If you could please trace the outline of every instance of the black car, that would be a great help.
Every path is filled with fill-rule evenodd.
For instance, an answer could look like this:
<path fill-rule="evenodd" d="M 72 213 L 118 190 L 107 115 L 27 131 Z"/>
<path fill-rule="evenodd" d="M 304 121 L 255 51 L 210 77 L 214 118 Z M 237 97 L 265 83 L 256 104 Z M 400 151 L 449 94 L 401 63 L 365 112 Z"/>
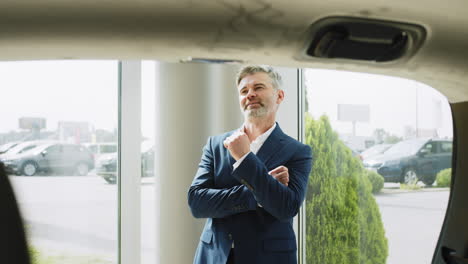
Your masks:
<path fill-rule="evenodd" d="M 111 184 L 115 184 L 117 180 L 117 153 L 112 153 L 104 156 L 101 160 L 97 161 L 96 170 L 97 175 L 101 176 L 105 181 Z M 154 145 L 142 143 L 141 150 L 141 177 L 154 177 Z"/>
<path fill-rule="evenodd" d="M 397 182 L 409 184 L 421 181 L 426 185 L 432 185 L 436 178 L 437 173 L 442 170 L 451 167 L 452 155 L 452 141 L 440 139 L 420 139 L 414 139 L 402 141 L 389 148 L 384 154 L 371 157 L 363 162 L 364 166 L 368 169 L 376 171 L 383 176 L 386 182 Z"/>
<path fill-rule="evenodd" d="M 80 176 L 87 175 L 89 171 L 94 168 L 94 158 L 92 153 L 85 147 L 77 144 L 57 143 L 45 143 L 27 151 L 16 155 L 10 156 L 3 161 L 8 172 L 13 174 L 20 175 L 33 176 L 40 172 L 52 173 L 61 172 L 73 173 Z"/>

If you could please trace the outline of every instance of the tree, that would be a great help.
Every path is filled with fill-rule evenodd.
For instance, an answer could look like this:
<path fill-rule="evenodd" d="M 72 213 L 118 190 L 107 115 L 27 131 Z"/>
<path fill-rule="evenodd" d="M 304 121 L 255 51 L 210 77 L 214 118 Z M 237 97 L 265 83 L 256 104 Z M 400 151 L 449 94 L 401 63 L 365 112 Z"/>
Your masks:
<path fill-rule="evenodd" d="M 306 143 L 312 147 L 314 164 L 310 175 L 306 203 L 306 209 L 307 219 L 306 223 L 307 263 L 312 264 L 334 263 L 361 264 L 384 264 L 388 254 L 387 240 L 384 234 L 384 230 L 377 204 L 371 192 L 372 190 L 371 183 L 365 175 L 361 163 L 353 157 L 351 152 L 338 137 L 331 127 L 327 117 L 323 116 L 317 121 L 306 115 Z"/>
<path fill-rule="evenodd" d="M 390 144 L 394 144 L 399 142 L 403 139 L 402 138 L 395 135 L 390 135 L 385 138 L 384 143 Z"/>
<path fill-rule="evenodd" d="M 384 143 L 389 144 L 394 144 L 402 140 L 402 138 L 397 136 L 393 134 L 388 133 L 388 132 L 381 128 L 378 128 L 374 130 L 373 135 L 376 141 L 376 144 L 380 144 Z"/>
<path fill-rule="evenodd" d="M 376 144 L 381 144 L 383 143 L 385 139 L 388 134 L 384 129 L 380 128 L 374 130 L 373 135 L 376 140 Z"/>

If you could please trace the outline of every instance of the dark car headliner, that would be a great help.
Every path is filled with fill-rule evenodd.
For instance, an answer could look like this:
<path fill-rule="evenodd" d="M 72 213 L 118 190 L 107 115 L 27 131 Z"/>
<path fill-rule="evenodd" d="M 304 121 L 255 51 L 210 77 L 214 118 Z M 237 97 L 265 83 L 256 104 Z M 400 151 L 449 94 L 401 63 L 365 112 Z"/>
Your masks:
<path fill-rule="evenodd" d="M 465 86 L 468 80 L 468 54 L 465 50 L 468 45 L 468 17 L 466 13 L 468 2 L 460 0 L 440 1 L 433 0 L 417 1 L 373 1 L 369 0 L 339 1 L 334 0 L 322 1 L 301 0 L 291 1 L 203 1 L 105 0 L 44 0 L 0 1 L 0 60 L 82 59 L 154 59 L 175 62 L 196 58 L 234 59 L 249 63 L 262 63 L 283 66 L 323 68 L 376 73 L 414 79 L 434 87 L 447 96 L 450 102 L 468 101 L 468 90 Z M 306 58 L 304 52 L 310 25 L 320 19 L 329 16 L 345 16 L 370 18 L 419 24 L 427 30 L 427 38 L 420 50 L 413 56 L 389 63 L 360 62 L 351 60 Z"/>

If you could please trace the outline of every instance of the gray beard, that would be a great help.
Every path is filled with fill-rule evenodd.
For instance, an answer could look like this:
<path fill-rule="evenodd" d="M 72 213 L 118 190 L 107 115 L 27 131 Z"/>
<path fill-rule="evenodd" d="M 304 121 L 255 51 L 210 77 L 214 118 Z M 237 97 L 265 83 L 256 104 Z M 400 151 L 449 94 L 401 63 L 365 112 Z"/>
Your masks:
<path fill-rule="evenodd" d="M 260 107 L 262 108 L 246 110 L 244 112 L 245 117 L 251 118 L 255 118 L 262 117 L 266 116 L 267 112 L 268 112 L 266 107 Z"/>

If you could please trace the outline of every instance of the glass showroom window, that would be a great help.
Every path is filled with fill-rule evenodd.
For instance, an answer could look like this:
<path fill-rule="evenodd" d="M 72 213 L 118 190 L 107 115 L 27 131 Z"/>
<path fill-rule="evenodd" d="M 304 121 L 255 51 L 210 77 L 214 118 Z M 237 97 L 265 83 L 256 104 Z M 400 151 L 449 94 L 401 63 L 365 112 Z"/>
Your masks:
<path fill-rule="evenodd" d="M 10 171 L 9 177 L 15 190 L 25 224 L 30 250 L 36 264 L 47 263 L 117 263 L 117 185 L 108 184 L 98 172 L 97 168 L 111 161 L 116 154 L 117 130 L 117 119 L 118 63 L 114 61 L 33 61 L 29 62 L 0 62 L 0 84 L 3 94 L 1 107 L 0 142 L 2 151 L 9 145 L 16 145 L 4 152 L 0 157 Z"/>
<path fill-rule="evenodd" d="M 452 123 L 450 109 L 446 98 L 432 88 L 417 82 L 398 78 L 357 73 L 306 69 L 304 73 L 306 96 L 306 105 L 304 126 L 306 143 L 313 147 L 314 167 L 310 176 L 306 203 L 306 256 L 308 264 L 319 263 L 430 263 L 443 221 L 448 201 L 452 150 Z"/>

